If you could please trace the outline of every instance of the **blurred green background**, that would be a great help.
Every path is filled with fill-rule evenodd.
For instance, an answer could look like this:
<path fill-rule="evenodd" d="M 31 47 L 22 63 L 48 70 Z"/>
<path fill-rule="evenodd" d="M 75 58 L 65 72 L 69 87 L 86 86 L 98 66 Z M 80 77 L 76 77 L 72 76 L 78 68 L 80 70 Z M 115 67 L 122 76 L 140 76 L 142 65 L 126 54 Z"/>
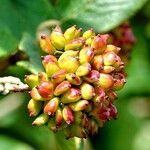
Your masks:
<path fill-rule="evenodd" d="M 118 109 L 119 115 L 117 120 L 108 122 L 104 127 L 100 129 L 98 135 L 89 138 L 90 146 L 86 143 L 85 146 L 76 144 L 74 140 L 66 140 L 61 133 L 57 134 L 54 134 L 45 127 L 32 127 L 31 123 L 33 119 L 28 117 L 26 108 L 29 98 L 27 94 L 18 93 L 14 94 L 10 94 L 6 96 L 0 95 L 0 150 L 30 150 L 34 149 L 39 150 L 75 150 L 79 146 L 79 149 L 108 150 L 150 150 L 150 43 L 150 1 L 142 0 L 106 0 L 31 0 L 0 0 L 0 76 L 6 76 L 10 75 L 18 77 L 23 80 L 25 74 L 34 73 L 42 69 L 40 62 L 40 57 L 41 53 L 36 40 L 39 32 L 47 32 L 49 25 L 60 23 L 63 29 L 72 25 L 76 24 L 84 30 L 91 27 L 99 33 L 108 32 L 112 30 L 127 20 L 129 20 L 133 29 L 134 34 L 136 38 L 136 43 L 131 53 L 130 61 L 126 69 L 128 75 L 126 84 L 123 90 L 118 92 L 119 98 L 116 103 Z M 45 23 L 48 19 L 48 27 Z M 44 21 L 44 29 L 41 27 Z"/>

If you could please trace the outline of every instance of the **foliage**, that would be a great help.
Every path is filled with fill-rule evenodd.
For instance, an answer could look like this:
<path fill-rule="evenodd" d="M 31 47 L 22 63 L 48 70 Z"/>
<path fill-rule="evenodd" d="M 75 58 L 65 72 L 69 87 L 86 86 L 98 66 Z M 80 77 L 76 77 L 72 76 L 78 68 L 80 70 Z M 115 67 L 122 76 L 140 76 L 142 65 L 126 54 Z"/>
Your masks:
<path fill-rule="evenodd" d="M 64 29 L 69 26 L 76 24 L 84 29 L 91 28 L 101 33 L 110 31 L 131 17 L 131 22 L 137 39 L 137 43 L 133 50 L 130 63 L 127 68 L 128 76 L 127 83 L 124 90 L 119 93 L 119 100 L 117 103 L 119 110 L 119 119 L 116 121 L 112 121 L 102 128 L 98 135 L 92 138 L 91 140 L 93 147 L 92 149 L 104 149 L 125 150 L 123 149 L 138 150 L 140 146 L 142 150 L 146 150 L 150 149 L 150 139 L 145 139 L 144 135 L 146 136 L 150 132 L 148 127 L 149 125 L 148 114 L 143 117 L 138 116 L 146 109 L 142 109 L 145 105 L 149 105 L 150 85 L 149 87 L 150 80 L 149 76 L 150 72 L 150 62 L 149 58 L 150 54 L 149 50 L 150 32 L 150 23 L 148 20 L 150 17 L 149 12 L 150 2 L 147 3 L 142 11 L 138 11 L 146 2 L 146 0 L 106 0 L 56 0 L 25 0 L 0 0 L 0 35 L 0 76 L 13 75 L 23 79 L 25 74 L 32 72 L 34 73 L 42 69 L 39 59 L 41 51 L 40 51 L 36 37 L 37 29 L 41 23 L 47 20 L 58 20 L 61 25 Z M 66 150 L 78 148 L 74 139 L 68 141 L 64 139 L 63 135 L 59 134 L 55 135 L 52 132 L 45 128 L 31 127 L 31 119 L 29 119 L 26 111 L 26 107 L 28 98 L 27 95 L 19 94 L 13 94 L 5 97 L 0 95 L 0 145 L 1 149 L 24 149 L 28 150 L 33 149 L 40 149 L 44 150 L 51 149 Z M 138 105 L 139 97 L 142 99 L 142 104 L 140 110 L 135 113 L 132 109 Z M 83 143 L 79 143 L 79 148 L 83 149 Z M 140 143 L 140 138 L 144 142 Z M 139 12 L 136 16 L 132 16 Z"/>

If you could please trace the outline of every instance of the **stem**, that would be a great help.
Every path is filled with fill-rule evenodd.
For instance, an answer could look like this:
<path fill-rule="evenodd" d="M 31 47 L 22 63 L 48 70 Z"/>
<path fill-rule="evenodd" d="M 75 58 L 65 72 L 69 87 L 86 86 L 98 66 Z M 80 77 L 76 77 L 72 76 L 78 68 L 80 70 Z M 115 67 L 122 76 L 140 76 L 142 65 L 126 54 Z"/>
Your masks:
<path fill-rule="evenodd" d="M 54 55 L 59 58 L 63 53 L 62 51 L 55 51 Z"/>
<path fill-rule="evenodd" d="M 11 92 L 22 92 L 29 91 L 30 89 L 28 85 L 23 83 L 19 78 L 11 76 L 7 76 L 9 77 L 0 77 L 0 94 L 6 95 L 7 94 Z"/>

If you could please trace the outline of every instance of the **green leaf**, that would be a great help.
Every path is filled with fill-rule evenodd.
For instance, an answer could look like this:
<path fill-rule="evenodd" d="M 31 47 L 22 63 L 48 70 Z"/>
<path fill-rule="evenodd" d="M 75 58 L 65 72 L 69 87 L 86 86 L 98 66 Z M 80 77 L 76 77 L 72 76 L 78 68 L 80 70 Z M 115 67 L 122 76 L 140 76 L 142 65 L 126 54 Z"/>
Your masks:
<path fill-rule="evenodd" d="M 50 149 L 55 150 L 78 150 L 74 139 L 72 139 L 66 140 L 64 134 L 60 133 L 54 133 L 45 126 L 41 127 L 33 127 L 31 123 L 26 117 L 28 117 L 24 115 L 24 116 L 22 115 L 16 124 L 13 125 L 12 130 L 14 134 L 15 132 L 15 136 L 18 136 L 25 140 L 24 141 L 32 143 L 33 146 L 34 144 L 34 148 L 37 149 L 46 150 Z"/>
<path fill-rule="evenodd" d="M 21 66 L 28 70 L 29 71 L 31 71 L 33 73 L 37 73 L 38 71 L 42 71 L 43 69 L 41 62 L 40 51 L 40 50 L 36 44 L 37 44 L 35 40 L 34 42 L 34 40 L 30 34 L 25 33 L 23 36 L 23 37 L 20 43 L 19 44 L 19 49 L 25 52 L 29 57 L 29 61 L 21 61 L 16 64 L 20 66 Z"/>
<path fill-rule="evenodd" d="M 15 52 L 17 50 L 15 50 L 17 47 L 17 43 L 18 41 L 14 36 L 9 28 L 0 22 L 0 36 L 1 34 L 0 39 L 0 57 L 6 57 L 7 55 L 11 55 L 10 54 Z"/>
<path fill-rule="evenodd" d="M 23 32 L 27 32 L 35 36 L 36 29 L 39 24 L 45 20 L 50 18 L 54 16 L 54 12 L 52 7 L 48 1 L 46 0 L 34 0 L 30 1 L 20 0 L 0 0 L 0 47 L 0 57 L 7 56 L 11 55 L 16 49 L 17 51 L 17 45 L 21 37 Z"/>
<path fill-rule="evenodd" d="M 6 96 L 1 98 L 0 101 L 0 123 L 1 121 L 0 126 L 0 128 L 3 127 L 9 126 L 15 122 L 16 121 L 19 114 L 18 115 L 18 111 L 22 105 L 24 101 L 23 96 L 21 93 L 17 93 L 13 94 L 10 94 Z"/>
<path fill-rule="evenodd" d="M 150 120 L 146 120 L 148 121 L 145 121 L 137 134 L 135 138 L 135 141 L 133 146 L 133 150 L 149 150 L 150 148 L 150 135 L 149 137 L 150 131 Z"/>
<path fill-rule="evenodd" d="M 4 135 L 0 135 L 0 148 L 3 150 L 11 150 L 9 149 L 14 150 L 34 150 L 32 147 L 27 144 L 20 141 Z"/>
<path fill-rule="evenodd" d="M 59 11 L 61 10 L 62 12 L 62 23 L 66 23 L 67 21 L 72 20 L 68 23 L 74 24 L 74 23 L 82 27 L 87 28 L 91 27 L 98 31 L 99 32 L 105 32 L 112 29 L 128 19 L 130 17 L 136 13 L 143 5 L 147 0 L 114 0 L 87 0 L 73 0 L 75 1 L 69 0 L 70 1 L 66 0 L 64 1 L 58 5 L 56 9 Z"/>

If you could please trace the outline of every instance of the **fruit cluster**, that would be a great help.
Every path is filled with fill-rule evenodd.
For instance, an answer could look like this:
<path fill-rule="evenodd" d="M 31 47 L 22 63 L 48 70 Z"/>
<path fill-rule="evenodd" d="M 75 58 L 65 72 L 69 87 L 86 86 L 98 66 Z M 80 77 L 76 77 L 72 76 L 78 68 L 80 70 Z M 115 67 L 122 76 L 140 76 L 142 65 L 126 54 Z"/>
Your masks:
<path fill-rule="evenodd" d="M 121 52 L 120 50 L 118 54 L 121 58 L 122 60 L 125 64 L 128 64 L 131 53 L 131 51 L 136 41 L 136 39 L 133 32 L 131 27 L 129 23 L 130 22 L 126 22 L 122 24 L 121 25 L 110 32 L 111 38 L 110 38 L 112 43 L 115 45 L 120 47 L 121 48 Z"/>
<path fill-rule="evenodd" d="M 116 119 L 117 115 L 117 109 L 113 104 L 117 97 L 116 90 L 122 89 L 125 83 L 124 64 L 118 55 L 120 48 L 108 43 L 109 36 L 108 34 L 98 35 L 91 29 L 86 31 L 81 34 L 81 29 L 77 29 L 76 26 L 71 26 L 63 34 L 59 26 L 52 31 L 50 36 L 41 35 L 40 46 L 44 52 L 48 53 L 48 55 L 42 56 L 42 63 L 46 72 L 40 72 L 37 74 L 33 74 L 25 76 L 25 81 L 31 89 L 30 94 L 32 98 L 28 104 L 28 108 L 30 116 L 37 116 L 32 125 L 46 125 L 54 132 L 61 130 L 63 130 L 67 138 L 75 137 L 86 138 L 88 135 L 97 133 L 99 127 L 102 127 L 104 123 L 111 119 Z"/>

